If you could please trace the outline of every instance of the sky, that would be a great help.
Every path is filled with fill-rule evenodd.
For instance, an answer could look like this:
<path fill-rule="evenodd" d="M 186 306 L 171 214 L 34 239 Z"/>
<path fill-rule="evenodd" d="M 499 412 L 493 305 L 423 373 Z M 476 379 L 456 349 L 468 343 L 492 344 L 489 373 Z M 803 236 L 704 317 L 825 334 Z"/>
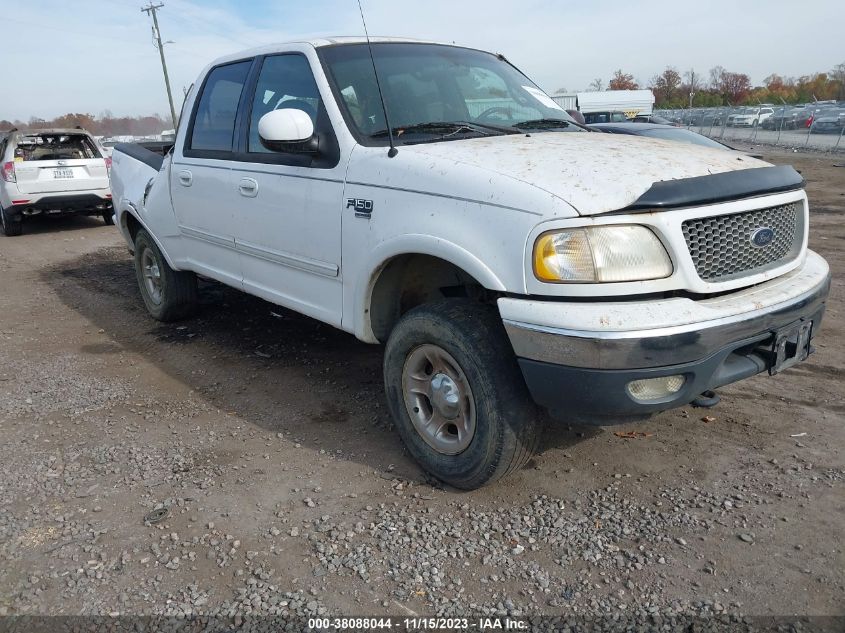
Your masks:
<path fill-rule="evenodd" d="M 681 72 L 693 68 L 704 77 L 713 65 L 748 74 L 756 85 L 773 72 L 792 77 L 828 70 L 845 60 L 845 1 L 816 0 L 809 5 L 791 0 L 697 1 L 671 0 L 605 0 L 601 2 L 553 0 L 362 0 L 371 35 L 405 36 L 465 45 L 501 53 L 548 92 L 584 90 L 596 77 L 606 82 L 617 67 L 644 83 L 671 64 Z M 141 0 L 0 0 L 4 79 L 0 84 L 0 119 L 50 118 L 69 112 L 123 115 L 167 114 L 168 109 L 159 56 L 152 44 L 150 18 L 140 11 Z M 315 36 L 364 34 L 356 0 L 161 0 L 165 6 L 158 12 L 162 36 L 170 42 L 165 49 L 178 111 L 183 89 L 191 85 L 204 66 L 217 57 L 255 46 Z"/>

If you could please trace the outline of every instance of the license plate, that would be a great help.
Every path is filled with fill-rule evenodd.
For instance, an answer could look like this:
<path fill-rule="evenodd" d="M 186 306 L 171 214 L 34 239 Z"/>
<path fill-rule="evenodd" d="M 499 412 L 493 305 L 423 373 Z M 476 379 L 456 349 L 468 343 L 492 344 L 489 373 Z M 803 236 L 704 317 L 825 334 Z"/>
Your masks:
<path fill-rule="evenodd" d="M 802 321 L 776 331 L 772 351 L 773 364 L 769 370 L 770 375 L 774 375 L 806 359 L 811 351 L 810 343 L 812 332 L 812 321 Z"/>
<path fill-rule="evenodd" d="M 70 179 L 74 178 L 74 174 L 72 169 L 68 168 L 53 169 L 53 175 L 54 179 Z"/>

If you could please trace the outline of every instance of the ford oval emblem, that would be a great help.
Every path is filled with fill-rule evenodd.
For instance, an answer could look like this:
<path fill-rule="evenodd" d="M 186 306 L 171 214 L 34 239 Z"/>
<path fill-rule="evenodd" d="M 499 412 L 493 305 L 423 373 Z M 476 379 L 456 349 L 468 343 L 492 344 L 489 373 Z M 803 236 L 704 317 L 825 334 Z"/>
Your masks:
<path fill-rule="evenodd" d="M 753 246 L 759 248 L 769 245 L 774 240 L 775 233 L 773 229 L 766 227 L 762 227 L 753 232 L 750 237 L 750 241 Z"/>

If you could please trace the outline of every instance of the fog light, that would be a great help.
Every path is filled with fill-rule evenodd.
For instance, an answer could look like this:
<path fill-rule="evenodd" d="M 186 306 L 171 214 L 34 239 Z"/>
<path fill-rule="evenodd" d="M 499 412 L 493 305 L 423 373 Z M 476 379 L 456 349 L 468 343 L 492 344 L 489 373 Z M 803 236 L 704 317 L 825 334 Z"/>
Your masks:
<path fill-rule="evenodd" d="M 636 400 L 646 402 L 659 400 L 678 392 L 683 386 L 686 378 L 682 375 L 672 375 L 662 377 L 637 380 L 628 383 L 627 388 L 629 394 Z"/>

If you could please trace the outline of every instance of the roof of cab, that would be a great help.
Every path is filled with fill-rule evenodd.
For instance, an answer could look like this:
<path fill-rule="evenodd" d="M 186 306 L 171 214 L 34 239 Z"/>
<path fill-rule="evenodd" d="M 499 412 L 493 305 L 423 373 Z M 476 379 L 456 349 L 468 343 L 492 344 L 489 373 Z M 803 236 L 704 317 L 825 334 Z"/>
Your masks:
<path fill-rule="evenodd" d="M 256 56 L 281 52 L 304 46 L 309 46 L 316 48 L 349 44 L 362 44 L 367 42 L 367 38 L 363 36 L 335 36 L 319 38 L 306 38 L 277 43 L 274 43 L 240 51 L 220 57 L 211 62 L 207 68 L 227 62 L 234 61 Z M 456 45 L 440 42 L 403 37 L 392 37 L 374 36 L 369 38 L 370 43 L 401 43 L 434 44 L 450 46 Z"/>

